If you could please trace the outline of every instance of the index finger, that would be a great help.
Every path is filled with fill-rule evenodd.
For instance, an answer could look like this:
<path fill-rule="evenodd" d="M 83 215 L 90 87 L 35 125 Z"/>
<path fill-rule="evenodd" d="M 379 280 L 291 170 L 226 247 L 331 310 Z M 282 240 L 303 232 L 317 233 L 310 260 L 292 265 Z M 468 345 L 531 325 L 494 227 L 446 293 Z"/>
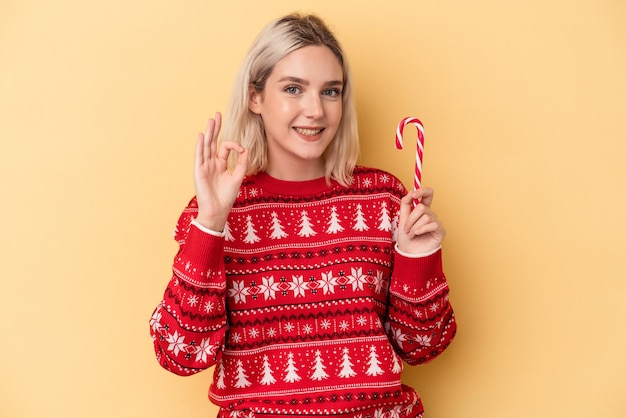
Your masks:
<path fill-rule="evenodd" d="M 426 187 L 420 187 L 419 189 L 413 192 L 414 199 L 419 200 L 419 202 L 423 204 L 428 207 L 430 207 L 432 203 L 434 196 L 434 191 L 432 188 Z"/>
<path fill-rule="evenodd" d="M 408 219 L 413 209 L 414 201 L 414 192 L 408 192 L 401 200 L 399 210 L 399 222 L 398 226 L 401 231 L 407 232 L 405 226 Z"/>

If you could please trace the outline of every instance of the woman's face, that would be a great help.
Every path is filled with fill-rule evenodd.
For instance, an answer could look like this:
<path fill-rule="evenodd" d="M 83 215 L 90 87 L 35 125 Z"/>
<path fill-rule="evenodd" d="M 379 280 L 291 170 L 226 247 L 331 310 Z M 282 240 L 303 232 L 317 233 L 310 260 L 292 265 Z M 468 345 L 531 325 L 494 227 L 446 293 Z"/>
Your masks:
<path fill-rule="evenodd" d="M 322 46 L 306 46 L 290 53 L 277 63 L 267 80 L 263 93 L 252 93 L 249 106 L 251 111 L 261 116 L 265 127 L 268 153 L 268 174 L 284 180 L 307 180 L 324 176 L 324 162 L 321 156 L 335 136 L 342 117 L 342 104 L 343 72 L 339 61 L 329 48 Z"/>

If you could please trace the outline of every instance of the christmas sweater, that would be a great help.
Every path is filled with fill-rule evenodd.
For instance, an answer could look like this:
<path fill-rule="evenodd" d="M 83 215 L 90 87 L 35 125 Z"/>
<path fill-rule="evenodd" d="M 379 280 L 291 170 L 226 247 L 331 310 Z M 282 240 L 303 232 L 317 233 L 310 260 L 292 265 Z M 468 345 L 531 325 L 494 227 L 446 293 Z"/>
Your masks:
<path fill-rule="evenodd" d="M 204 230 L 192 221 L 197 213 L 197 203 L 194 197 L 180 216 L 174 235 L 180 247 L 173 264 L 173 276 L 149 323 L 158 361 L 165 369 L 180 375 L 191 375 L 215 365 L 208 398 L 220 407 L 219 417 L 237 418 L 335 415 L 348 418 L 418 417 L 424 412 L 417 391 L 401 383 L 402 363 L 419 364 L 435 358 L 449 345 L 457 328 L 448 296 L 448 285 L 442 270 L 441 250 L 417 258 L 397 251 L 395 239 L 400 201 L 407 191 L 397 178 L 381 170 L 357 167 L 349 188 L 322 179 L 300 182 L 280 181 L 264 173 L 245 177 L 222 234 Z"/>

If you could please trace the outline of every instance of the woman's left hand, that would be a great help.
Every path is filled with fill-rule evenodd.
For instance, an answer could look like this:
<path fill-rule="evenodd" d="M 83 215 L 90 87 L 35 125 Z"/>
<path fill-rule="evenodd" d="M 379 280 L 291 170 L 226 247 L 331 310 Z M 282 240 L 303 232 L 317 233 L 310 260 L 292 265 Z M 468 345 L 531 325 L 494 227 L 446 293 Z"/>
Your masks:
<path fill-rule="evenodd" d="M 399 224 L 397 234 L 397 244 L 400 251 L 411 254 L 422 254 L 430 252 L 434 250 L 440 246 L 446 234 L 445 230 L 435 214 L 430 207 L 432 203 L 434 194 L 434 190 L 426 187 L 422 187 L 416 191 L 409 192 L 401 201 L 399 216 Z M 418 204 L 413 208 L 414 201 Z"/>

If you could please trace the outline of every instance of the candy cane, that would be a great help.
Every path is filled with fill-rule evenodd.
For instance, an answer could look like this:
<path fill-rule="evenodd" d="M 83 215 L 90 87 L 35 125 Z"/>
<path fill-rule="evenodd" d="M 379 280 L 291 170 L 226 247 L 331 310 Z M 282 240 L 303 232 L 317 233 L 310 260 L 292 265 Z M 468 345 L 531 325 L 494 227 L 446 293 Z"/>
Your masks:
<path fill-rule="evenodd" d="M 402 134 L 405 126 L 410 123 L 415 125 L 418 131 L 418 138 L 416 152 L 416 157 L 414 179 L 414 190 L 419 189 L 421 185 L 422 163 L 424 144 L 424 128 L 420 120 L 414 117 L 406 117 L 398 124 L 396 135 L 396 149 L 402 149 L 403 145 Z"/>

